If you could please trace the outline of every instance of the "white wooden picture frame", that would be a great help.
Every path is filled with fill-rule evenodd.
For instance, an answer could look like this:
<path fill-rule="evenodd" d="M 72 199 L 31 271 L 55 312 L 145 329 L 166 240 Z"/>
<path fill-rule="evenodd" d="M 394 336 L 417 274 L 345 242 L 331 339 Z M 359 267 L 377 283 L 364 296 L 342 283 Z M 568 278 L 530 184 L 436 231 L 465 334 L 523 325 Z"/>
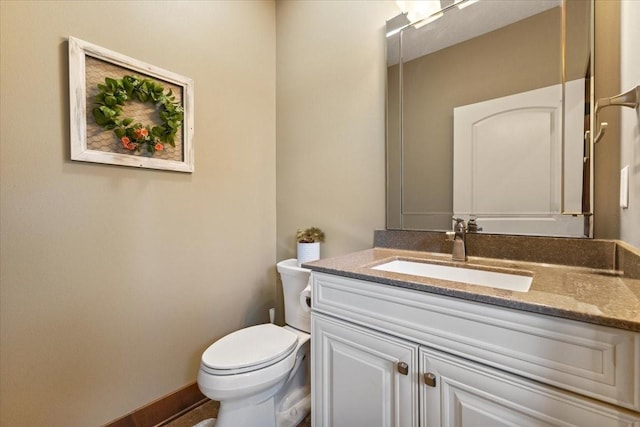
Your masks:
<path fill-rule="evenodd" d="M 194 95 L 193 80 L 188 78 L 81 40 L 73 37 L 69 37 L 70 132 L 71 160 L 135 167 L 177 171 L 190 173 L 194 171 L 193 133 L 194 129 Z M 150 79 L 172 90 L 183 109 L 183 120 L 176 134 L 176 146 L 153 153 L 128 151 L 122 148 L 119 138 L 111 130 L 105 129 L 96 123 L 92 114 L 97 87 L 96 78 L 102 83 L 106 77 L 115 78 L 107 70 L 113 70 L 116 74 L 120 73 Z M 145 107 L 149 116 L 153 121 L 154 107 L 150 105 Z M 133 100 L 130 104 L 142 104 Z"/>

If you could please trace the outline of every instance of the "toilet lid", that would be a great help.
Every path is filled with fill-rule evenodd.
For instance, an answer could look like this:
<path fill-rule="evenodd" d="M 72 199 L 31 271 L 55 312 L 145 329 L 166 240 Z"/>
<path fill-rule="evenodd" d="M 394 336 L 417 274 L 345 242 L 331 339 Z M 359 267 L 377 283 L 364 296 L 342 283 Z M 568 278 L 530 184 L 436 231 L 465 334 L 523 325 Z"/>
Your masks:
<path fill-rule="evenodd" d="M 292 352 L 297 344 L 298 338 L 296 334 L 278 326 L 269 323 L 241 329 L 225 336 L 210 346 L 202 355 L 202 362 L 205 366 L 217 370 L 235 370 L 268 365 L 272 361 L 274 363 L 282 359 Z"/>

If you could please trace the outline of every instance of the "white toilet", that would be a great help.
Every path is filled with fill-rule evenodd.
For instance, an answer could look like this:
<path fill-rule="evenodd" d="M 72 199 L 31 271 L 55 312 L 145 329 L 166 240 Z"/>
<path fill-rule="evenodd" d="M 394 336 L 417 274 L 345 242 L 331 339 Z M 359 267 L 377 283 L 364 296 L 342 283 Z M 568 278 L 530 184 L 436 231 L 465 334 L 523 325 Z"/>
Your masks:
<path fill-rule="evenodd" d="M 283 288 L 286 327 L 281 327 L 270 323 L 253 326 L 236 331 L 215 342 L 203 353 L 197 381 L 200 389 L 206 397 L 221 402 L 215 427 L 296 427 L 310 411 L 310 377 L 309 372 L 310 350 L 310 319 L 308 306 L 300 295 L 307 285 L 310 277 L 310 270 L 298 267 L 296 259 L 289 259 L 276 264 L 281 277 Z"/>

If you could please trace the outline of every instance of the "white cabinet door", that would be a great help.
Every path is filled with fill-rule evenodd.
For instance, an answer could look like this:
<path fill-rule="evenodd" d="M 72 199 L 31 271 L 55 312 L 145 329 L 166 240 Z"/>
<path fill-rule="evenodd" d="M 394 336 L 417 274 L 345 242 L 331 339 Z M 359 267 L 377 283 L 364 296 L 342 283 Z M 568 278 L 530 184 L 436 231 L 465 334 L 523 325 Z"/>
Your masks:
<path fill-rule="evenodd" d="M 420 351 L 421 375 L 420 399 L 421 427 L 494 427 L 507 426 L 530 427 L 553 426 L 602 427 L 640 426 L 640 416 L 636 413 L 619 409 L 573 394 L 441 352 L 422 347 Z M 424 374 L 430 374 L 429 385 L 425 382 Z"/>
<path fill-rule="evenodd" d="M 313 393 L 312 414 L 314 427 L 401 427 L 418 426 L 418 345 L 344 322 L 313 313 L 312 318 L 312 381 Z"/>

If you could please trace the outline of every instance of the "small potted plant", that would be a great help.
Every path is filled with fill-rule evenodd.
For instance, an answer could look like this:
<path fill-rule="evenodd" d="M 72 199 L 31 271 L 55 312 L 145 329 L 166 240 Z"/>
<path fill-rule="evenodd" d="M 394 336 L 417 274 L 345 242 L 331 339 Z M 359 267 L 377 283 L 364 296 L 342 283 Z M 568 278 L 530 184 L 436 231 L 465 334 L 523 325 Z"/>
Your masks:
<path fill-rule="evenodd" d="M 311 227 L 304 230 L 297 230 L 296 236 L 297 246 L 297 252 L 298 266 L 301 266 L 303 263 L 320 259 L 320 243 L 324 242 L 325 236 L 323 231 L 316 227 Z"/>

